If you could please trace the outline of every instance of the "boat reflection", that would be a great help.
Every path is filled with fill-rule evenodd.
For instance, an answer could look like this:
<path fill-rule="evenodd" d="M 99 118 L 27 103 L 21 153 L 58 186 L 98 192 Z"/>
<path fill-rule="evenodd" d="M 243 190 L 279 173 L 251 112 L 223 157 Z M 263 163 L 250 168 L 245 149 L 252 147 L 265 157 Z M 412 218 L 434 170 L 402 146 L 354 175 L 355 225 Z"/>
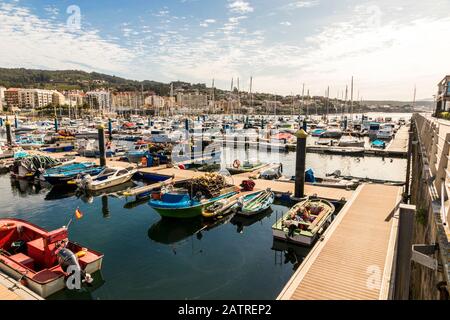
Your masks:
<path fill-rule="evenodd" d="M 93 292 L 98 289 L 105 284 L 105 281 L 101 272 L 102 271 L 98 271 L 92 274 L 94 281 L 89 285 L 84 284 L 80 290 L 72 290 L 66 289 L 56 293 L 46 299 L 49 300 L 94 300 L 94 297 L 92 295 Z"/>
<path fill-rule="evenodd" d="M 230 222 L 237 227 L 237 232 L 239 233 L 243 233 L 245 227 L 248 227 L 262 220 L 267 217 L 270 217 L 273 211 L 271 207 L 269 209 L 265 211 L 253 216 L 249 216 L 235 215 L 232 218 Z"/>
<path fill-rule="evenodd" d="M 49 185 L 44 182 L 38 181 L 32 181 L 20 179 L 16 179 L 10 178 L 11 184 L 11 188 L 12 192 L 14 195 L 18 195 L 22 197 L 25 197 L 31 195 L 36 195 L 46 191 L 48 189 Z"/>
<path fill-rule="evenodd" d="M 50 200 L 48 201 L 54 200 L 58 200 L 68 198 L 75 196 L 76 196 L 76 187 L 70 186 L 53 186 L 50 191 L 46 194 L 45 200 Z"/>
<path fill-rule="evenodd" d="M 135 184 L 132 180 L 127 182 L 120 185 L 100 190 L 96 191 L 89 191 L 85 190 L 77 189 L 76 195 L 84 202 L 90 204 L 94 202 L 94 197 L 107 196 L 120 197 L 119 194 L 122 191 L 127 190 L 127 189 L 135 186 Z"/>
<path fill-rule="evenodd" d="M 272 249 L 275 255 L 275 264 L 289 264 L 289 263 L 293 265 L 293 270 L 296 271 L 312 248 L 296 245 L 285 241 L 274 239 L 273 242 Z"/>
<path fill-rule="evenodd" d="M 169 245 L 178 243 L 195 234 L 197 234 L 197 238 L 201 239 L 202 236 L 200 232 L 204 229 L 201 217 L 197 218 L 189 219 L 184 219 L 180 221 L 180 219 L 166 219 L 164 218 L 152 225 L 148 231 L 148 235 L 150 239 L 156 242 L 163 244 Z"/>

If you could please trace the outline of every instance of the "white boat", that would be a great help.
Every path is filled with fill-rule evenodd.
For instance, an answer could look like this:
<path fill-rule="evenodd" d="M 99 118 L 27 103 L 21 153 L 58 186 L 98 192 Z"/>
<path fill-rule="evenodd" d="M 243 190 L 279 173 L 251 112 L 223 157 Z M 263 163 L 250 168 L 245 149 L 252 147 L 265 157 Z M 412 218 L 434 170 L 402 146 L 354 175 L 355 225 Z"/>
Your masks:
<path fill-rule="evenodd" d="M 113 167 L 107 167 L 96 176 L 87 175 L 81 178 L 76 181 L 78 187 L 91 191 L 95 191 L 104 189 L 119 185 L 124 183 L 130 181 L 133 176 L 137 171 L 137 170 L 131 167 L 127 168 Z"/>
<path fill-rule="evenodd" d="M 376 137 L 377 139 L 382 140 L 389 140 L 393 138 L 394 134 L 394 132 L 392 126 L 384 126 L 377 132 Z"/>
<path fill-rule="evenodd" d="M 359 140 L 358 138 L 345 136 L 341 138 L 338 145 L 340 147 L 364 147 L 365 143 L 363 140 Z"/>

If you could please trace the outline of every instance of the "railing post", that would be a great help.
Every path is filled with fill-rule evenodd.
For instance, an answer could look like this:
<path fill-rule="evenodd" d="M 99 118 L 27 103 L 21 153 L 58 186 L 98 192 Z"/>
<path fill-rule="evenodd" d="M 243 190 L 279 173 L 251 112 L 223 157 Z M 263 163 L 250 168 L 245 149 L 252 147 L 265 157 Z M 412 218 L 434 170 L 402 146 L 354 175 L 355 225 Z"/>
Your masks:
<path fill-rule="evenodd" d="M 409 298 L 410 277 L 411 271 L 411 267 L 412 245 L 414 222 L 416 207 L 411 205 L 400 204 L 400 209 L 398 229 L 397 248 L 395 272 L 394 300 L 408 300 Z"/>

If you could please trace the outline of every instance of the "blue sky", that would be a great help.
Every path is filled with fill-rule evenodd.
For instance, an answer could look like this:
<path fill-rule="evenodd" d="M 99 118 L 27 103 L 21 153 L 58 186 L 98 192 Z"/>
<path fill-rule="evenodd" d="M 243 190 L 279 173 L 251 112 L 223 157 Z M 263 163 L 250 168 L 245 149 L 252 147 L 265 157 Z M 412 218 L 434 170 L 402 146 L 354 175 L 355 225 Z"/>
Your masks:
<path fill-rule="evenodd" d="M 301 93 L 302 83 L 313 94 L 323 94 L 329 85 L 332 97 L 340 96 L 353 75 L 355 79 L 355 98 L 411 100 L 415 84 L 419 98 L 432 98 L 438 81 L 450 72 L 450 42 L 441 40 L 450 33 L 450 0 L 433 0 L 433 6 L 426 1 L 396 0 L 160 0 L 97 1 L 0 0 L 0 66 L 54 69 L 77 69 L 102 72 L 139 80 L 147 79 L 167 82 L 177 80 L 210 84 L 214 77 L 217 87 L 228 88 L 232 79 L 240 78 L 241 89 L 248 90 L 250 76 L 254 77 L 254 90 L 284 94 Z M 80 13 L 80 20 L 75 16 L 78 9 Z"/>

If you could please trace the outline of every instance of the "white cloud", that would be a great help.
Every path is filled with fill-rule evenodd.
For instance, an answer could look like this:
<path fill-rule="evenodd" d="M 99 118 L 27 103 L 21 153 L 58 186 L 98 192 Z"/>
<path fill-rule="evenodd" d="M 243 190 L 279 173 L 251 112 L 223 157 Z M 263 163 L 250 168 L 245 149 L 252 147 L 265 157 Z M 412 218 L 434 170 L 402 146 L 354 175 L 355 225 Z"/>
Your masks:
<path fill-rule="evenodd" d="M 2 48 L 9 48 L 0 52 L 0 60 L 4 66 L 13 67 L 43 68 L 50 69 L 82 69 L 90 71 L 96 70 L 101 72 L 116 73 L 124 74 L 128 70 L 127 63 L 134 58 L 134 53 L 114 43 L 101 38 L 96 30 L 87 30 L 74 33 L 69 31 L 64 24 L 42 19 L 31 13 L 28 9 L 19 7 L 15 4 L 2 3 L 0 7 L 0 41 Z"/>
<path fill-rule="evenodd" d="M 200 26 L 204 27 L 208 27 L 211 23 L 212 24 L 216 23 L 216 20 L 214 19 L 205 19 L 204 21 L 200 23 Z"/>
<path fill-rule="evenodd" d="M 291 22 L 287 21 L 282 21 L 284 22 L 280 22 L 280 25 L 286 26 L 290 26 L 293 24 Z"/>
<path fill-rule="evenodd" d="M 288 6 L 292 8 L 310 8 L 316 6 L 320 4 L 319 0 L 312 0 L 310 1 L 298 1 L 290 3 Z"/>
<path fill-rule="evenodd" d="M 243 14 L 253 12 L 254 10 L 254 8 L 249 4 L 251 3 L 241 0 L 236 0 L 230 3 L 229 3 L 228 7 L 232 13 L 233 12 Z"/>

